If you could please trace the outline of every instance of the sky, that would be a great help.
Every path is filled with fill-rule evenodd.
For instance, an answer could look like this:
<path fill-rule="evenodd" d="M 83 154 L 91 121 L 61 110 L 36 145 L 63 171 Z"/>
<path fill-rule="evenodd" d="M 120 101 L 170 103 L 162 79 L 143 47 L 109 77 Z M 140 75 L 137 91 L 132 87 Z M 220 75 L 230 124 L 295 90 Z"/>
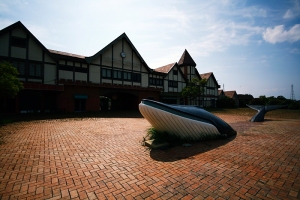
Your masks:
<path fill-rule="evenodd" d="M 290 99 L 292 92 L 292 84 L 295 99 L 300 101 L 300 0 L 162 0 L 24 0 L 0 0 L 0 30 L 18 21 L 22 22 L 37 38 L 46 48 L 86 56 L 92 56 L 119 36 L 125 32 L 138 51 L 150 68 L 157 68 L 174 62 L 178 62 L 185 49 L 190 53 L 200 74 L 209 72 L 213 72 L 221 88 L 227 91 L 235 90 L 239 94 L 250 94 L 257 98 L 262 95 L 275 97 L 280 96 Z"/>

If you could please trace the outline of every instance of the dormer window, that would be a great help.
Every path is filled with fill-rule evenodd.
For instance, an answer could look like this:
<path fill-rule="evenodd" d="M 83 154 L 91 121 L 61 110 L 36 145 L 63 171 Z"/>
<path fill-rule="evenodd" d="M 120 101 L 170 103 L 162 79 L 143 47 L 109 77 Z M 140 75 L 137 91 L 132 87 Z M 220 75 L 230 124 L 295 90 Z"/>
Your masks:
<path fill-rule="evenodd" d="M 173 70 L 173 75 L 178 75 L 178 70 Z"/>
<path fill-rule="evenodd" d="M 26 48 L 27 44 L 27 42 L 26 38 L 14 37 L 12 37 L 11 41 L 11 45 L 17 47 Z"/>

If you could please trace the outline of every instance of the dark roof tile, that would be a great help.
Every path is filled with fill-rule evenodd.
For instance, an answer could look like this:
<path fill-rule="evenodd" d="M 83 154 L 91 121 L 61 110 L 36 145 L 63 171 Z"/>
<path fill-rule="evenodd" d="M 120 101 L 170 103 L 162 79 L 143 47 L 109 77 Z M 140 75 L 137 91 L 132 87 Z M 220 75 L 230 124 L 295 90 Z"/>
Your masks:
<path fill-rule="evenodd" d="M 48 49 L 49 51 L 50 52 L 54 54 L 56 54 L 66 56 L 78 58 L 85 59 L 85 56 L 74 54 L 69 53 L 65 52 L 64 52 L 53 50 Z"/>
<path fill-rule="evenodd" d="M 219 95 L 224 95 L 224 91 L 221 89 L 222 90 L 218 90 L 218 95 L 221 96 Z"/>
<path fill-rule="evenodd" d="M 207 72 L 209 73 L 200 74 L 201 78 L 203 79 L 207 79 L 208 80 L 213 73 L 211 72 Z"/>
<path fill-rule="evenodd" d="M 232 98 L 233 98 L 236 93 L 236 91 L 224 91 L 224 93 L 227 97 Z"/>
<path fill-rule="evenodd" d="M 169 73 L 170 70 L 175 66 L 176 62 L 174 63 L 172 63 L 158 68 L 154 69 L 155 72 L 168 73 Z"/>
<path fill-rule="evenodd" d="M 186 49 L 185 50 L 182 55 L 179 61 L 178 60 L 178 65 L 183 66 L 181 65 L 188 66 L 196 66 L 196 64 Z"/>

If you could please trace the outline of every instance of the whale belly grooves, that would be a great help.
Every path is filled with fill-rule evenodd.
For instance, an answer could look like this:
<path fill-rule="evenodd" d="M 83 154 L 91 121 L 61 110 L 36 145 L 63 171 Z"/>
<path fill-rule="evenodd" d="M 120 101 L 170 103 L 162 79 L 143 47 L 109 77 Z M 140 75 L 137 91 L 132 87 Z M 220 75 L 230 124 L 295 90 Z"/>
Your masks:
<path fill-rule="evenodd" d="M 165 132 L 172 134 L 184 139 L 199 140 L 206 138 L 215 138 L 221 135 L 221 134 L 229 136 L 231 135 L 235 135 L 236 133 L 228 124 L 219 118 L 205 110 L 197 106 L 192 106 L 172 105 L 161 103 L 156 101 L 143 99 L 139 105 L 139 109 L 144 118 L 158 131 Z"/>

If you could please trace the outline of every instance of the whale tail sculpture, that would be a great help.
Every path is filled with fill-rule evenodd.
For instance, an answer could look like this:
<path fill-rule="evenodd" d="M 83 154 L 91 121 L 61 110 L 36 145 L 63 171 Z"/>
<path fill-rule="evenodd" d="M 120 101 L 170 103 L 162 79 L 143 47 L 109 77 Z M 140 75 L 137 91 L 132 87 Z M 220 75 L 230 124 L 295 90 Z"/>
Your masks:
<path fill-rule="evenodd" d="M 288 105 L 270 105 L 266 106 L 262 105 L 246 105 L 249 107 L 253 109 L 258 111 L 251 119 L 250 121 L 253 122 L 262 122 L 264 121 L 264 117 L 267 112 L 278 109 L 286 107 Z"/>

